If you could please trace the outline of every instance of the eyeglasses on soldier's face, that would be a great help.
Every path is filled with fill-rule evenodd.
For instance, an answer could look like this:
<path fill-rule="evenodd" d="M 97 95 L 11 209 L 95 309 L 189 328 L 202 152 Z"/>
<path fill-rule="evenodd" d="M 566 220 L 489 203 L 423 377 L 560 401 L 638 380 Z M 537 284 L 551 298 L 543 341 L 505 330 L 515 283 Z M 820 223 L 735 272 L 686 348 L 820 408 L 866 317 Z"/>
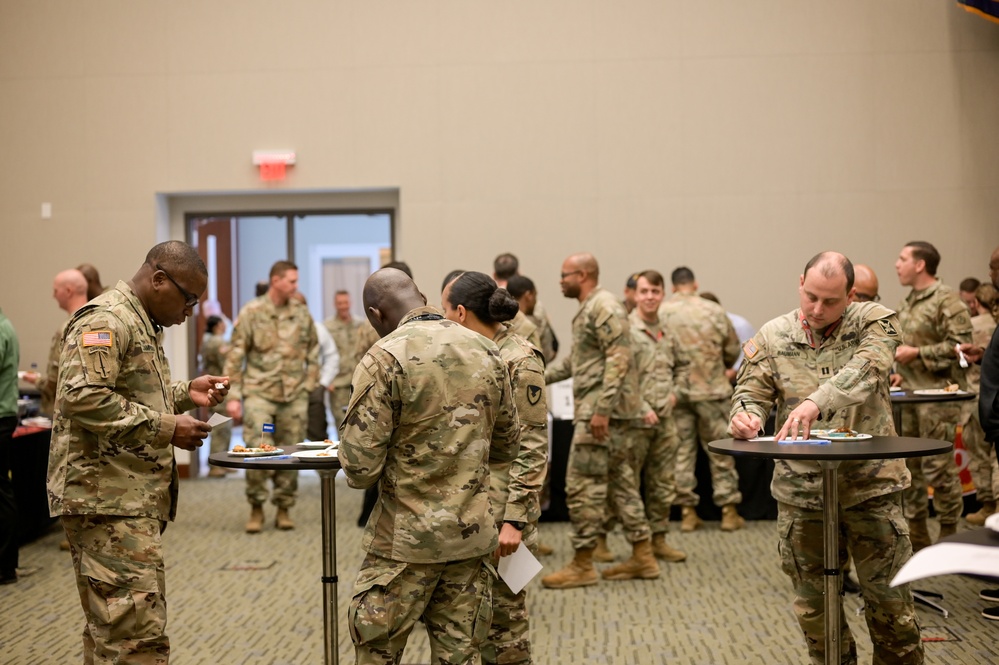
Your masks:
<path fill-rule="evenodd" d="M 178 290 L 185 299 L 185 308 L 193 308 L 200 302 L 200 297 L 186 290 L 159 264 L 155 264 L 155 269 L 163 273 L 168 279 Z"/>
<path fill-rule="evenodd" d="M 858 291 L 855 294 L 855 300 L 859 302 L 880 302 L 881 298 L 879 294 L 869 295 Z"/>

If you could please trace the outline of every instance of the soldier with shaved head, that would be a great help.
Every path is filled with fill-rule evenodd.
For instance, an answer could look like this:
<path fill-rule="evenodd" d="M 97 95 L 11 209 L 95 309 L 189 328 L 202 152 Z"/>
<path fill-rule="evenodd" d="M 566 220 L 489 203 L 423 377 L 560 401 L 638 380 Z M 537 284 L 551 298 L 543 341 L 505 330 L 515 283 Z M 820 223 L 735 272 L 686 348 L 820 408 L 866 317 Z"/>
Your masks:
<path fill-rule="evenodd" d="M 353 375 L 351 399 L 341 428 L 340 461 L 352 488 L 378 487 L 379 493 L 362 541 L 367 554 L 360 567 L 349 609 L 349 627 L 359 665 L 399 663 L 412 628 L 421 619 L 427 628 L 433 663 L 475 663 L 492 618 L 491 592 L 495 571 L 487 559 L 498 546 L 498 532 L 489 499 L 490 462 L 510 464 L 518 455 L 520 430 L 508 370 L 494 342 L 449 320 L 427 303 L 414 282 L 400 270 L 385 267 L 368 278 L 362 294 L 367 318 L 381 338 L 365 353 Z"/>

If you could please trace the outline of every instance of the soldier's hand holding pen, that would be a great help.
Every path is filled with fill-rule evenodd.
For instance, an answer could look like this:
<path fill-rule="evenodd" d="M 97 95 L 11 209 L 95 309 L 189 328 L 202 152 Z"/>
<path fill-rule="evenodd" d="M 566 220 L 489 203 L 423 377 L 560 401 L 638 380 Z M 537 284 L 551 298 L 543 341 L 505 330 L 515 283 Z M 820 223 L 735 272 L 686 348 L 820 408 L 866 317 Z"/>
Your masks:
<path fill-rule="evenodd" d="M 204 440 L 211 431 L 211 427 L 206 423 L 186 414 L 180 414 L 176 416 L 176 424 L 173 437 L 171 443 L 175 446 L 187 450 L 194 450 L 201 446 Z"/>

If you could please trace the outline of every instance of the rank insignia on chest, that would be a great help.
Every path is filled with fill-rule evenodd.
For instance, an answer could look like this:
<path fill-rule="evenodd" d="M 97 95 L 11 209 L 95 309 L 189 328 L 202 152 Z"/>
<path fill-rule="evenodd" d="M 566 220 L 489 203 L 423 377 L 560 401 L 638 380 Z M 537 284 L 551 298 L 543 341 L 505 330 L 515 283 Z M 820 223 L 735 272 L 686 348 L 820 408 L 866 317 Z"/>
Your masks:
<path fill-rule="evenodd" d="M 896 329 L 889 320 L 885 319 L 879 319 L 878 323 L 882 328 L 884 332 L 887 336 L 898 336 L 898 333 Z"/>
<path fill-rule="evenodd" d="M 743 347 L 743 351 L 746 357 L 751 359 L 758 353 L 759 349 L 755 344 L 753 340 L 750 340 L 745 343 Z"/>
<path fill-rule="evenodd" d="M 111 331 L 107 330 L 101 331 L 87 331 L 82 333 L 82 347 L 111 347 L 113 337 Z"/>
<path fill-rule="evenodd" d="M 540 386 L 530 385 L 527 388 L 527 398 L 530 405 L 534 405 L 538 404 L 542 394 L 542 389 Z"/>

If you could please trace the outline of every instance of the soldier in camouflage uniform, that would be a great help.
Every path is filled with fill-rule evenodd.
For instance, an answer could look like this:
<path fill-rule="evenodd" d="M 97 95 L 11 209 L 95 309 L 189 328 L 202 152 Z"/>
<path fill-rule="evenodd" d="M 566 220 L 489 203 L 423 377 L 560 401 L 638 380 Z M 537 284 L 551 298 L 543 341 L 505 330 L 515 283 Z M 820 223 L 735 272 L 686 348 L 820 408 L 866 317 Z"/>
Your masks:
<path fill-rule="evenodd" d="M 178 477 L 173 447 L 194 451 L 211 430 L 207 424 L 181 412 L 200 406 L 212 407 L 225 397 L 224 376 L 202 376 L 189 382 L 171 382 L 168 364 L 161 343 L 161 328 L 182 323 L 192 311 L 207 286 L 207 272 L 195 249 L 184 243 L 173 241 L 155 246 L 130 282 L 121 282 L 79 309 L 68 326 L 62 355 L 47 483 L 50 512 L 61 519 L 70 544 L 78 590 L 86 619 L 83 635 L 84 663 L 166 664 L 169 656 L 161 531 L 176 515 Z"/>
<path fill-rule="evenodd" d="M 894 350 L 901 341 L 897 317 L 889 310 L 873 302 L 848 304 L 853 294 L 853 267 L 844 255 L 828 251 L 810 259 L 799 282 L 800 308 L 767 323 L 743 348 L 745 355 L 731 407 L 731 433 L 738 438 L 752 438 L 758 434 L 776 398 L 778 439 L 808 435 L 817 420 L 826 428 L 846 427 L 874 435 L 894 435 L 888 381 Z M 853 556 L 865 602 L 866 619 L 874 649 L 873 663 L 923 663 L 921 636 L 908 584 L 891 589 L 890 582 L 912 552 L 901 504 L 901 492 L 909 483 L 909 473 L 901 459 L 842 461 L 838 473 L 840 533 L 844 534 L 839 556 L 841 572 L 847 562 L 847 546 Z M 818 461 L 777 460 L 771 490 L 778 503 L 779 549 L 783 571 L 790 577 L 796 592 L 794 607 L 813 664 L 825 663 L 822 472 Z M 856 646 L 845 618 L 841 616 L 842 663 L 857 663 Z"/>
<path fill-rule="evenodd" d="M 547 470 L 548 452 L 547 414 L 544 377 L 544 360 L 540 350 L 516 333 L 509 322 L 519 310 L 517 301 L 482 272 L 460 273 L 447 284 L 442 294 L 442 308 L 447 319 L 455 321 L 495 342 L 510 374 L 512 389 L 520 423 L 520 452 L 513 464 L 490 464 L 490 501 L 499 531 L 498 557 L 512 555 L 522 542 L 537 555 L 540 496 Z M 502 580 L 493 587 L 493 618 L 488 638 L 482 650 L 483 662 L 507 665 L 532 663 L 526 588 L 515 595 Z"/>
<path fill-rule="evenodd" d="M 243 434 L 247 446 L 254 446 L 264 423 L 274 423 L 273 443 L 278 446 L 292 445 L 304 440 L 309 396 L 319 381 L 319 347 L 315 325 L 307 308 L 290 297 L 297 291 L 298 269 L 292 262 L 278 261 L 270 269 L 270 285 L 266 293 L 247 303 L 238 315 L 225 365 L 232 382 L 231 397 L 227 404 L 227 414 L 244 423 Z M 280 529 L 295 528 L 289 512 L 296 499 L 298 471 L 246 470 L 246 495 L 251 506 L 251 514 L 245 528 L 248 533 L 259 533 L 263 523 L 263 505 L 268 498 L 267 479 L 272 479 L 274 488 L 271 500 L 278 507 L 275 524 Z"/>
<path fill-rule="evenodd" d="M 353 376 L 353 393 L 341 431 L 340 460 L 351 487 L 379 486 L 379 495 L 362 541 L 367 554 L 360 568 L 348 612 L 348 625 L 359 665 L 398 663 L 413 626 L 422 619 L 428 631 L 433 663 L 474 663 L 490 625 L 492 583 L 495 573 L 487 558 L 498 546 L 497 530 L 489 498 L 489 463 L 510 464 L 519 454 L 519 427 L 507 368 L 493 342 L 448 320 L 430 306 L 410 278 L 398 270 L 387 268 L 375 272 L 364 285 L 364 305 L 372 325 L 384 336 L 364 355 Z"/>
<path fill-rule="evenodd" d="M 226 324 L 220 316 L 210 316 L 206 322 L 206 330 L 203 336 L 200 350 L 202 371 L 207 374 L 224 374 L 224 368 L 225 358 L 229 350 L 229 345 L 223 337 Z M 229 420 L 213 427 L 210 439 L 210 453 L 229 451 L 233 421 Z M 222 477 L 235 471 L 212 465 L 208 473 L 208 477 Z M 220 415 L 227 415 L 226 405 L 224 401 L 210 410 Z"/>
<path fill-rule="evenodd" d="M 334 296 L 335 315 L 323 322 L 336 344 L 340 359 L 339 369 L 330 389 L 330 406 L 337 427 L 342 420 L 350 397 L 350 384 L 352 375 L 360 356 L 357 351 L 359 332 L 362 327 L 368 327 L 367 322 L 352 318 L 350 294 L 346 291 L 340 289 Z"/>
<path fill-rule="evenodd" d="M 533 281 L 519 274 L 519 260 L 512 253 L 498 255 L 494 261 L 494 271 L 493 278 L 499 287 L 507 289 L 519 303 L 521 311 L 537 328 L 537 342 L 529 336 L 529 340 L 542 351 L 547 363 L 551 363 L 555 358 L 558 348 L 558 342 L 544 307 L 537 299 L 537 294 Z M 515 278 L 515 284 L 511 287 L 508 282 Z"/>
<path fill-rule="evenodd" d="M 623 309 L 612 294 L 598 285 L 599 269 L 596 259 L 588 253 L 569 256 L 562 265 L 561 286 L 564 295 L 580 301 L 580 308 L 573 320 L 573 346 L 571 354 L 548 368 L 545 373 L 546 382 L 553 383 L 573 376 L 574 431 L 566 479 L 567 505 L 573 527 L 572 544 L 576 555 L 567 567 L 542 579 L 543 585 L 550 588 L 569 588 L 594 584 L 598 581 L 593 562 L 594 549 L 605 528 L 608 498 L 633 547 L 632 557 L 620 565 L 603 570 L 605 579 L 654 579 L 661 573 L 651 548 L 651 533 L 635 475 L 632 445 L 628 437 L 636 419 L 642 419 L 637 373 L 633 369 L 629 326 Z"/>
<path fill-rule="evenodd" d="M 645 492 L 644 502 L 651 529 L 653 551 L 657 558 L 672 562 L 679 562 L 686 559 L 685 553 L 668 545 L 665 536 L 669 529 L 671 505 L 676 496 L 675 472 L 676 456 L 679 441 L 673 411 L 676 400 L 673 390 L 673 380 L 676 342 L 671 332 L 662 325 L 658 313 L 664 294 L 664 281 L 661 274 L 652 269 L 638 274 L 636 281 L 636 307 L 629 316 L 636 369 L 638 373 L 643 427 L 637 428 L 634 438 L 634 458 L 638 475 L 642 479 Z"/>
<path fill-rule="evenodd" d="M 941 256 L 930 243 L 912 242 L 903 247 L 895 266 L 901 284 L 913 288 L 899 306 L 898 316 L 906 342 L 896 350 L 897 369 L 907 390 L 944 388 L 955 383 L 963 390 L 968 389 L 965 371 L 960 367 L 955 346 L 971 341 L 972 328 L 967 308 L 956 293 L 935 277 Z M 913 546 L 916 551 L 932 543 L 927 528 L 928 509 L 927 485 L 934 487 L 934 506 L 939 517 L 941 537 L 955 533 L 963 508 L 962 490 L 953 454 L 949 452 L 926 457 L 907 458 L 906 463 L 912 475 L 912 485 L 905 495 L 905 510 L 909 523 Z M 962 411 L 961 403 L 918 404 L 903 411 L 901 435 L 954 442 Z"/>
<path fill-rule="evenodd" d="M 69 322 L 68 318 L 57 330 L 52 338 L 44 375 L 30 373 L 24 377 L 26 381 L 35 383 L 41 397 L 41 412 L 47 415 L 53 414 L 55 396 L 57 388 L 61 353 L 63 348 L 63 339 Z M 53 295 L 60 307 L 71 316 L 88 301 L 86 279 L 78 269 L 63 270 L 55 276 L 53 283 Z"/>
<path fill-rule="evenodd" d="M 730 320 L 722 306 L 697 296 L 697 283 L 691 270 L 682 266 L 672 272 L 671 279 L 675 295 L 660 308 L 660 318 L 676 339 L 675 391 L 677 398 L 674 416 L 680 439 L 676 460 L 677 503 L 683 507 L 682 531 L 693 531 L 702 523 L 695 510 L 700 498 L 695 491 L 696 484 L 695 471 L 698 443 L 707 450 L 707 443 L 727 437 L 726 426 L 732 389 L 725 372 L 739 358 L 739 338 Z M 744 526 L 744 521 L 735 508 L 742 500 L 734 458 L 707 451 L 715 505 L 722 507 L 721 530 L 734 531 Z"/>

